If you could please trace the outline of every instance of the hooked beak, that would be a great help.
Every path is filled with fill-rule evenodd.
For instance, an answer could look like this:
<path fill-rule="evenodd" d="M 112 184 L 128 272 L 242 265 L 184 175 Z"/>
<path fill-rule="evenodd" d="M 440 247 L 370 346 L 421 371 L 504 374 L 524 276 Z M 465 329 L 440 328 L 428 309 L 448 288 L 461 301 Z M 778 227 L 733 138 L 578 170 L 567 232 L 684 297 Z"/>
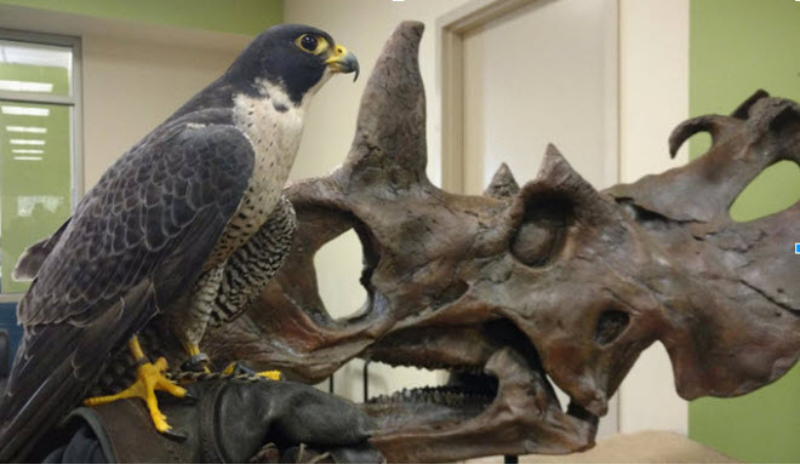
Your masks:
<path fill-rule="evenodd" d="M 336 45 L 332 54 L 325 62 L 334 73 L 355 73 L 354 82 L 358 78 L 360 70 L 359 63 L 356 57 L 344 47 L 340 45 Z"/>

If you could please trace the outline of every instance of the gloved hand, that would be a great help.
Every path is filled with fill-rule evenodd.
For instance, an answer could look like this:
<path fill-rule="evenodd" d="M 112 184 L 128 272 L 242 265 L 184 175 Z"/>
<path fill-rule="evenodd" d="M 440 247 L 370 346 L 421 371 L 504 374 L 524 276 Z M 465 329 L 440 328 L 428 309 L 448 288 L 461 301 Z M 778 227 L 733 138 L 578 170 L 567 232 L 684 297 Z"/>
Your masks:
<path fill-rule="evenodd" d="M 214 408 L 218 420 L 215 426 L 217 432 L 220 454 L 226 462 L 245 462 L 251 459 L 264 445 L 274 443 L 285 458 L 287 452 L 292 453 L 293 448 L 298 448 L 297 458 L 290 462 L 304 462 L 314 454 L 329 452 L 334 458 L 347 459 L 339 462 L 382 462 L 383 458 L 367 442 L 375 425 L 355 404 L 309 386 L 290 382 L 261 381 L 254 384 L 227 382 L 216 396 Z M 192 395 L 200 398 L 200 406 L 214 390 L 219 388 L 218 384 L 207 385 L 199 384 L 188 388 Z"/>
<path fill-rule="evenodd" d="M 169 438 L 157 433 L 153 427 L 146 408 L 140 400 L 124 400 L 90 409 L 81 407 L 71 415 L 67 425 L 75 437 L 79 429 L 91 428 L 109 462 L 288 462 L 384 462 L 383 456 L 367 442 L 375 425 L 353 403 L 306 385 L 283 381 L 268 381 L 248 382 L 222 379 L 197 382 L 186 387 L 197 400 L 194 404 L 165 396 L 158 399 L 161 409 L 175 428 L 174 432 L 187 437 L 182 441 Z"/>

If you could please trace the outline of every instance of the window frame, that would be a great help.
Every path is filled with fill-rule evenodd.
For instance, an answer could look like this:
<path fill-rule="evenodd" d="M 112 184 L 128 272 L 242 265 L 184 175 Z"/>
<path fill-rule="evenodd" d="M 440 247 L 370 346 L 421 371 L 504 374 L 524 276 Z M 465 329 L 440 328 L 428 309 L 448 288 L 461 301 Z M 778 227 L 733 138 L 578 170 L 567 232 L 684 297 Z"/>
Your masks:
<path fill-rule="evenodd" d="M 66 106 L 72 109 L 71 116 L 72 132 L 71 136 L 72 186 L 72 211 L 83 196 L 84 192 L 83 143 L 82 80 L 82 42 L 80 37 L 0 28 L 0 40 L 8 40 L 34 44 L 67 47 L 72 49 L 71 78 L 71 93 L 65 96 L 55 95 L 48 95 L 0 90 L 0 100 L 22 103 L 44 104 Z M 0 303 L 16 303 L 22 299 L 25 293 L 0 293 Z"/>

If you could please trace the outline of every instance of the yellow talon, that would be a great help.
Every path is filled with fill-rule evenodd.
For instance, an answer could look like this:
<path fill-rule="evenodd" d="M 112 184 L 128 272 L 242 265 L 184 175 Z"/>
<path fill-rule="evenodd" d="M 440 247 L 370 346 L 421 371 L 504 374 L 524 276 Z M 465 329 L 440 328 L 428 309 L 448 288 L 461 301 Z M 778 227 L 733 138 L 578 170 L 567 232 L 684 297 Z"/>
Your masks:
<path fill-rule="evenodd" d="M 263 377 L 276 381 L 280 381 L 281 379 L 281 375 L 280 371 L 276 370 L 272 370 L 270 371 L 266 371 L 260 372 L 256 375 Z"/>
<path fill-rule="evenodd" d="M 258 376 L 266 378 L 277 381 L 281 380 L 282 376 L 281 372 L 277 370 L 272 370 L 268 371 L 263 371 L 255 374 Z M 223 375 L 232 375 L 235 371 L 238 364 L 235 362 L 229 363 L 221 373 Z"/>
<path fill-rule="evenodd" d="M 231 375 L 235 371 L 237 364 L 238 363 L 232 362 L 222 371 L 222 375 Z"/>
<path fill-rule="evenodd" d="M 164 391 L 175 397 L 182 398 L 186 397 L 187 391 L 166 378 L 164 374 L 167 369 L 167 361 L 162 357 L 157 359 L 155 363 L 145 362 L 140 362 L 145 359 L 137 338 L 133 337 L 129 343 L 129 347 L 136 361 L 140 364 L 137 370 L 137 381 L 128 388 L 117 394 L 90 398 L 83 401 L 85 406 L 96 406 L 127 398 L 137 397 L 145 401 L 156 429 L 163 433 L 172 429 L 159 409 L 155 391 Z"/>

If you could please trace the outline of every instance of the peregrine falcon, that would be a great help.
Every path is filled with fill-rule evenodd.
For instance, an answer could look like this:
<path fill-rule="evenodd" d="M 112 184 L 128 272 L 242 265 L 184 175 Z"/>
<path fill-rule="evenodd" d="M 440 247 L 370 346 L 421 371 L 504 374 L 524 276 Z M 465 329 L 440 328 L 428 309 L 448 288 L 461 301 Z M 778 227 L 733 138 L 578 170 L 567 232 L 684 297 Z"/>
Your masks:
<path fill-rule="evenodd" d="M 149 362 L 142 350 L 136 335 L 157 313 L 170 321 L 170 327 L 189 355 L 199 355 L 198 345 L 208 323 L 235 317 L 235 310 L 219 301 L 221 287 L 230 286 L 237 264 L 236 252 L 247 257 L 251 240 L 268 240 L 269 228 L 262 227 L 273 212 L 287 209 L 280 196 L 296 155 L 309 100 L 334 73 L 359 73 L 358 60 L 324 31 L 301 25 L 280 25 L 261 33 L 218 79 L 202 90 L 116 161 L 77 206 L 73 216 L 52 237 L 33 246 L 20 261 L 16 274 L 34 279 L 18 307 L 18 320 L 26 328 L 0 408 L 0 462 L 23 460 L 38 438 L 83 399 L 110 357 L 127 343 L 137 365 L 137 383 L 114 398 L 140 397 L 145 400 L 157 431 L 168 434 L 171 428 L 159 409 L 154 392 L 158 389 L 181 399 L 187 391 L 165 378 L 166 361 Z"/>

